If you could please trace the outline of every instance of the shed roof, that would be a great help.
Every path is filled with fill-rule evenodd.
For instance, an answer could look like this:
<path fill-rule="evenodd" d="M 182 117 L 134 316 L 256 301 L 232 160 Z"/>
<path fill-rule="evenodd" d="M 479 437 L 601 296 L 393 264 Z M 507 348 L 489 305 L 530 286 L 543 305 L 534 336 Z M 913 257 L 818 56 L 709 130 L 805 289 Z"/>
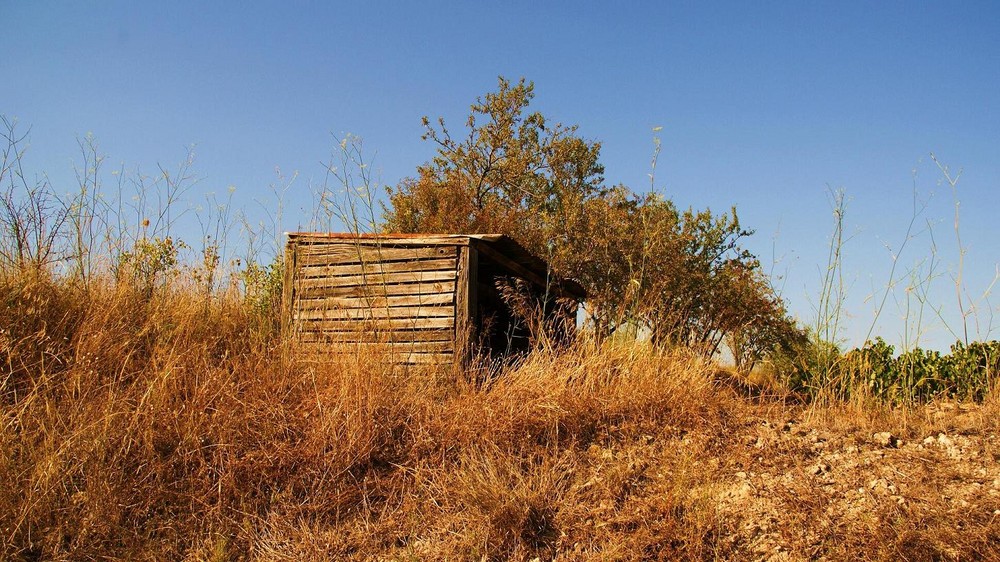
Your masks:
<path fill-rule="evenodd" d="M 560 287 L 570 296 L 578 300 L 586 299 L 586 290 L 576 281 L 571 279 L 550 277 L 548 267 L 545 261 L 531 253 L 512 238 L 503 234 L 395 234 L 291 232 L 286 234 L 290 242 L 294 240 L 307 243 L 312 240 L 319 242 L 327 240 L 341 240 L 364 244 L 415 245 L 465 245 L 474 240 L 480 248 L 485 247 L 490 254 L 497 254 L 513 263 L 500 264 L 515 270 L 522 267 L 533 275 L 543 280 L 548 279 L 552 283 Z"/>

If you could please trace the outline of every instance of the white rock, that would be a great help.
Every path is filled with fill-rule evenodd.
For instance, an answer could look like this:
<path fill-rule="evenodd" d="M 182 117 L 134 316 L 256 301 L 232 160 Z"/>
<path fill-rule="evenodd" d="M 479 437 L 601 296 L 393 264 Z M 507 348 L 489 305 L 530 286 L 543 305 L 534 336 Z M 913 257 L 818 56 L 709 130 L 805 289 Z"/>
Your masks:
<path fill-rule="evenodd" d="M 889 432 L 874 433 L 872 437 L 877 444 L 883 447 L 895 448 L 898 447 L 900 442 L 898 438 Z"/>

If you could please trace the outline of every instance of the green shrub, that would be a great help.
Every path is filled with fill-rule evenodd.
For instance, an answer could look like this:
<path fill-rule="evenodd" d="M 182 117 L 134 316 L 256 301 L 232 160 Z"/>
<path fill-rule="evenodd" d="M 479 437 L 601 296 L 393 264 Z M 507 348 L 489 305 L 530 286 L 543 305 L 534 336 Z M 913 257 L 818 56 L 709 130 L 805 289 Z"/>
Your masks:
<path fill-rule="evenodd" d="M 818 368 L 818 363 L 809 361 L 808 357 L 816 355 L 815 350 L 799 350 L 800 361 L 785 361 L 786 382 L 793 388 L 815 396 L 823 392 L 838 398 L 847 399 L 865 396 L 872 397 L 893 404 L 909 404 L 926 402 L 938 398 L 978 401 L 983 400 L 995 384 L 997 373 L 1000 368 L 1000 341 L 974 342 L 967 346 L 959 342 L 951 346 L 950 353 L 944 356 L 938 351 L 916 348 L 897 355 L 894 347 L 879 337 L 836 358 L 829 369 Z"/>

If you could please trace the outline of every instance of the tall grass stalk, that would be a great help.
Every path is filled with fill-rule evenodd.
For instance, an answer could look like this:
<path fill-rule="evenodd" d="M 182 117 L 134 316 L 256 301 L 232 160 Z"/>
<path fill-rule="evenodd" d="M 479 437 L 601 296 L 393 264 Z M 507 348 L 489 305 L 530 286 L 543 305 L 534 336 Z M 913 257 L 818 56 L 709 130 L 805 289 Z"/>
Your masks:
<path fill-rule="evenodd" d="M 827 264 L 822 272 L 820 292 L 816 307 L 816 317 L 813 327 L 813 339 L 812 352 L 815 356 L 810 360 L 820 379 L 809 384 L 821 391 L 829 386 L 835 373 L 835 365 L 839 355 L 837 346 L 839 342 L 842 316 L 846 294 L 843 273 L 843 257 L 842 253 L 845 242 L 844 224 L 846 208 L 846 195 L 843 189 L 829 191 L 832 212 L 834 220 L 833 229 L 828 246 Z"/>
<path fill-rule="evenodd" d="M 324 164 L 325 171 L 323 182 L 313 189 L 315 203 L 310 229 L 330 232 L 341 231 L 356 233 L 373 233 L 379 230 L 380 219 L 377 215 L 379 204 L 376 198 L 382 187 L 373 168 L 373 160 L 365 155 L 363 140 L 356 135 L 348 134 L 337 142 L 328 162 Z"/>
<path fill-rule="evenodd" d="M 992 331 L 993 311 L 989 304 L 989 298 L 993 288 L 1000 279 L 1000 265 L 997 265 L 994 277 L 978 298 L 973 298 L 970 294 L 964 276 L 965 257 L 968 251 L 962 240 L 960 224 L 960 200 L 958 194 L 958 186 L 963 170 L 954 173 L 931 152 L 930 157 L 938 168 L 951 191 L 954 211 L 953 218 L 953 228 L 957 250 L 957 266 L 953 278 L 953 282 L 957 308 L 961 321 L 960 339 L 967 347 L 969 343 L 969 323 L 970 317 L 974 323 L 974 332 L 975 339 L 980 341 L 988 339 Z M 986 319 L 983 327 L 983 314 L 980 307 L 985 303 Z"/>

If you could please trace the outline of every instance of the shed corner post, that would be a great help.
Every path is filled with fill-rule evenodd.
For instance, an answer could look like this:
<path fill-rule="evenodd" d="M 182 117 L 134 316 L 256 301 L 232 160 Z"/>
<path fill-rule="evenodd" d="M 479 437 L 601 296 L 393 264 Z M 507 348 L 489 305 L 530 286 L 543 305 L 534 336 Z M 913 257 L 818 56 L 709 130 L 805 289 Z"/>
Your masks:
<path fill-rule="evenodd" d="M 458 284 L 456 288 L 456 306 L 455 341 L 456 364 L 464 368 L 470 364 L 474 353 L 474 342 L 476 333 L 478 309 L 478 249 L 472 239 L 467 239 L 466 243 L 459 248 L 458 273 Z"/>
<path fill-rule="evenodd" d="M 293 238 L 288 237 L 284 252 L 281 310 L 280 319 L 280 335 L 282 339 L 288 339 L 291 337 L 293 328 L 293 315 L 295 295 L 294 287 L 296 259 L 296 244 Z"/>

